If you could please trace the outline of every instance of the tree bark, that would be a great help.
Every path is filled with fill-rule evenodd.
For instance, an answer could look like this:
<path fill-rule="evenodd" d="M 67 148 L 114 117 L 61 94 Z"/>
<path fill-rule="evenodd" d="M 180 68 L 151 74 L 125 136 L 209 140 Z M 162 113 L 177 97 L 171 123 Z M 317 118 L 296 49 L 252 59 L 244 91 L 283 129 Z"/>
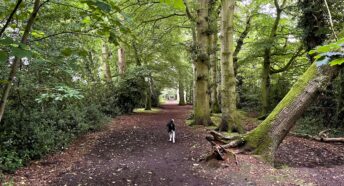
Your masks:
<path fill-rule="evenodd" d="M 185 105 L 185 101 L 184 86 L 183 82 L 180 78 L 179 80 L 179 93 L 178 91 L 179 97 L 179 105 Z"/>
<path fill-rule="evenodd" d="M 222 0 L 221 12 L 222 16 L 221 27 L 221 108 L 222 114 L 221 123 L 219 127 L 219 131 L 233 131 L 242 133 L 243 129 L 240 123 L 236 117 L 236 81 L 234 72 L 233 55 L 234 42 L 233 39 L 233 20 L 234 14 L 235 0 Z"/>
<path fill-rule="evenodd" d="M 200 125 L 208 125 L 212 124 L 210 117 L 210 111 L 208 91 L 209 71 L 209 64 L 208 47 L 209 40 L 208 42 L 209 37 L 207 35 L 209 31 L 209 27 L 207 19 L 208 19 L 208 10 L 209 0 L 198 0 L 197 20 L 196 33 L 196 50 L 195 64 L 196 82 L 195 91 L 194 114 L 194 120 L 193 124 Z"/>
<path fill-rule="evenodd" d="M 250 31 L 251 27 L 251 21 L 253 17 L 253 15 L 248 15 L 247 18 L 245 27 L 244 31 L 240 34 L 239 38 L 236 43 L 236 46 L 233 55 L 234 71 L 236 76 L 237 75 L 238 63 L 237 65 L 238 59 L 238 55 L 242 48 L 243 47 L 245 38 L 246 38 Z"/>
<path fill-rule="evenodd" d="M 21 61 L 21 59 L 17 57 L 16 56 L 12 64 L 11 65 L 11 71 L 8 78 L 8 82 L 4 88 L 4 89 L 0 102 L 0 123 L 2 119 L 4 114 L 6 103 L 11 89 L 13 82 L 15 76 L 19 65 Z M 27 44 L 27 39 L 28 41 L 29 34 L 36 18 L 39 10 L 40 8 L 40 0 L 35 0 L 33 10 L 29 17 L 28 22 L 25 28 L 21 41 L 22 44 Z"/>
<path fill-rule="evenodd" d="M 108 82 L 112 82 L 112 78 L 110 65 L 109 60 L 110 62 L 110 55 L 108 47 L 106 43 L 104 41 L 102 48 L 102 58 L 104 74 L 104 79 Z"/>
<path fill-rule="evenodd" d="M 288 93 L 269 115 L 258 127 L 246 134 L 241 136 L 235 136 L 223 138 L 216 137 L 216 135 L 212 134 L 215 137 L 207 138 L 207 140 L 211 142 L 212 145 L 226 143 L 225 145 L 221 145 L 221 149 L 239 148 L 242 151 L 249 151 L 261 156 L 266 160 L 272 164 L 274 163 L 274 156 L 276 151 L 280 144 L 289 132 L 296 122 L 303 114 L 307 108 L 312 102 L 313 98 L 321 91 L 331 84 L 333 80 L 337 75 L 339 71 L 339 67 L 333 67 L 327 66 L 317 67 L 315 63 L 313 63 L 294 85 Z M 334 139 L 326 139 L 329 141 L 341 141 L 341 139 Z"/>
<path fill-rule="evenodd" d="M 217 27 L 218 22 L 217 21 L 218 17 L 218 13 L 216 10 L 214 5 L 215 3 L 213 2 L 212 6 L 213 7 L 209 9 L 209 14 L 212 14 L 210 21 L 209 19 L 209 24 L 211 28 L 211 33 L 209 36 L 209 48 L 210 68 L 210 82 L 209 80 L 210 86 L 210 98 L 211 112 L 214 113 L 219 113 L 221 112 L 219 103 L 217 95 L 217 86 L 218 88 L 217 79 L 217 66 L 218 61 L 217 50 L 218 49 L 217 44 L 218 40 L 217 36 L 218 32 L 218 25 Z"/>
<path fill-rule="evenodd" d="M 118 72 L 120 76 L 123 76 L 125 74 L 126 66 L 125 55 L 125 51 L 123 47 L 120 47 L 118 50 Z"/>
<path fill-rule="evenodd" d="M 261 96 L 262 102 L 262 109 L 261 113 L 263 117 L 265 115 L 269 112 L 270 106 L 269 98 L 270 90 L 270 74 L 271 54 L 271 50 L 276 37 L 276 34 L 278 26 L 280 22 L 281 16 L 282 11 L 285 4 L 286 0 L 283 1 L 283 4 L 281 8 L 279 4 L 278 5 L 278 0 L 275 0 L 276 13 L 276 17 L 273 25 L 271 29 L 270 34 L 267 41 L 269 42 L 264 50 L 263 63 L 263 68 L 261 78 L 261 88 L 262 98 Z"/>
<path fill-rule="evenodd" d="M 253 150 L 257 154 L 263 155 L 268 161 L 273 162 L 275 151 L 298 119 L 302 116 L 308 106 L 312 102 L 312 98 L 321 90 L 329 85 L 338 72 L 338 68 L 326 66 L 318 68 L 314 62 L 298 81 L 294 84 L 292 88 L 279 104 L 275 108 L 271 113 L 258 127 L 247 134 L 244 138 L 246 148 Z"/>

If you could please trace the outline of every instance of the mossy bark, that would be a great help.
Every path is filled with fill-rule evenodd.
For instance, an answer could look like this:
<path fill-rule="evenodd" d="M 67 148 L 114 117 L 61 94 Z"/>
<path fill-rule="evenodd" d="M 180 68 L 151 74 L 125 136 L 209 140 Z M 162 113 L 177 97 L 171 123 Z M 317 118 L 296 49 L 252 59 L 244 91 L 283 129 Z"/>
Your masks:
<path fill-rule="evenodd" d="M 233 55 L 234 44 L 233 37 L 233 20 L 234 14 L 235 0 L 223 0 L 221 7 L 221 56 L 221 108 L 222 114 L 221 123 L 219 127 L 219 131 L 233 131 L 242 133 L 243 129 L 239 122 L 233 122 L 237 120 L 235 116 L 236 110 L 236 81 L 234 72 Z"/>
<path fill-rule="evenodd" d="M 212 124 L 210 117 L 210 110 L 208 89 L 209 73 L 209 68 L 208 43 L 209 43 L 208 30 L 209 26 L 207 21 L 208 17 L 208 10 L 209 0 L 198 0 L 197 9 L 197 15 L 196 38 L 196 50 L 197 48 L 195 59 L 195 76 L 196 81 L 195 84 L 195 88 L 194 95 L 195 93 L 194 112 L 194 120 L 193 124 L 198 125 L 208 125 Z"/>
<path fill-rule="evenodd" d="M 322 89 L 326 87 L 330 84 L 332 79 L 336 76 L 338 69 L 333 67 L 325 66 L 327 67 L 318 68 L 316 64 L 312 64 L 299 80 L 294 84 L 292 88 L 280 103 L 275 108 L 265 120 L 255 129 L 245 135 L 244 139 L 246 148 L 254 151 L 254 153 L 262 155 L 270 162 L 274 162 L 274 155 L 276 150 L 282 141 L 311 102 L 313 97 Z"/>
<path fill-rule="evenodd" d="M 219 113 L 221 112 L 218 98 L 218 91 L 217 93 L 218 85 L 217 79 L 218 75 L 218 57 L 217 53 L 218 47 L 217 42 L 218 44 L 218 23 L 219 13 L 217 7 L 218 9 L 218 1 L 214 0 L 211 0 L 210 3 L 208 11 L 209 15 L 208 23 L 209 25 L 209 32 L 210 34 L 208 35 L 209 39 L 209 52 L 208 50 L 210 61 L 210 79 L 209 83 L 210 95 L 210 101 L 211 113 Z"/>

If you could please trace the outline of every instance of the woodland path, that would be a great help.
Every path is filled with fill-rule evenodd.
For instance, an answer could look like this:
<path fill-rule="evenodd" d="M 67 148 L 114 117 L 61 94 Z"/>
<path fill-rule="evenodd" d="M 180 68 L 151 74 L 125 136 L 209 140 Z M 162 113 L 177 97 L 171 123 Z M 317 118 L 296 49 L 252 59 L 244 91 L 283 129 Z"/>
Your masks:
<path fill-rule="evenodd" d="M 319 143 L 292 137 L 287 138 L 285 143 L 281 146 L 278 157 L 280 163 L 287 165 L 281 169 L 274 169 L 252 156 L 244 155 L 237 156 L 239 165 L 224 166 L 215 161 L 203 164 L 197 161 L 200 157 L 210 151 L 210 146 L 204 138 L 206 134 L 205 128 L 199 127 L 192 128 L 185 125 L 184 120 L 190 114 L 191 106 L 163 105 L 161 111 L 156 113 L 137 113 L 117 117 L 101 131 L 85 135 L 78 139 L 67 149 L 38 161 L 34 161 L 27 167 L 18 170 L 14 176 L 15 184 L 32 185 L 144 185 L 203 185 L 213 185 L 217 186 L 230 185 L 344 185 L 344 149 L 342 144 L 338 146 Z M 176 122 L 176 144 L 169 143 L 165 125 L 170 118 L 174 118 Z"/>

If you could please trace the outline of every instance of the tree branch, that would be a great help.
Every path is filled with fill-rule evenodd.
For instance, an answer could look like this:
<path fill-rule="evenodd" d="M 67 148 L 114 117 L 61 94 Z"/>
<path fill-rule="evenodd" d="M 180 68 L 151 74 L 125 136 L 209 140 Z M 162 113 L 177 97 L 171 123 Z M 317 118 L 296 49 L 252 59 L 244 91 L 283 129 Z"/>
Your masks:
<path fill-rule="evenodd" d="M 327 11 L 329 16 L 329 20 L 331 28 L 331 29 L 336 40 L 338 40 L 337 36 L 334 29 L 332 18 L 331 12 L 328 5 L 327 0 L 324 0 Z"/>
<path fill-rule="evenodd" d="M 195 22 L 195 17 L 193 17 L 191 13 L 187 3 L 186 0 L 183 0 L 183 2 L 186 8 L 186 14 L 190 21 Z"/>
<path fill-rule="evenodd" d="M 95 29 L 88 29 L 90 30 L 82 31 L 65 31 L 53 34 L 37 39 L 33 40 L 33 42 L 37 41 L 41 41 L 48 38 L 53 37 L 60 35 L 67 34 L 75 34 L 86 35 L 94 37 L 98 37 L 102 38 L 101 36 L 91 35 L 93 34 L 88 34 L 88 32 L 89 32 Z"/>
<path fill-rule="evenodd" d="M 163 19 L 165 19 L 176 16 L 186 16 L 186 14 L 182 14 L 174 13 L 175 14 L 166 15 L 168 16 L 163 16 L 158 18 L 145 21 L 142 22 L 144 23 L 155 22 L 159 21 Z"/>
<path fill-rule="evenodd" d="M 0 38 L 8 26 L 12 19 L 15 13 L 18 9 L 20 5 L 22 2 L 22 0 L 18 0 L 16 5 L 8 18 L 5 24 L 1 30 L 0 33 Z"/>
<path fill-rule="evenodd" d="M 285 66 L 279 69 L 275 69 L 272 67 L 270 67 L 270 73 L 273 74 L 279 73 L 285 71 L 291 66 L 298 56 L 300 56 L 303 49 L 303 48 L 302 44 L 297 50 L 297 52 L 293 55 Z"/>

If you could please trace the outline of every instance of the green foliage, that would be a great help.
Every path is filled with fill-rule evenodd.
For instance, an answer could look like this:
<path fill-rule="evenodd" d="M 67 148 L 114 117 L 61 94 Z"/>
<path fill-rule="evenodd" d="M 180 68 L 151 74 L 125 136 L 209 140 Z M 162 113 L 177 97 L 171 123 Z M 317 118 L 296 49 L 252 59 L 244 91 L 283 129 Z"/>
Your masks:
<path fill-rule="evenodd" d="M 322 117 L 306 116 L 299 120 L 293 130 L 293 132 L 300 134 L 307 134 L 312 136 L 316 136 L 320 133 L 319 132 L 329 129 L 329 128 L 323 125 L 324 121 L 323 121 Z M 331 128 L 330 132 L 329 133 L 329 137 L 340 137 L 344 136 L 344 129 L 342 128 L 334 129 L 336 128 Z"/>
<path fill-rule="evenodd" d="M 336 42 L 331 43 L 326 45 L 320 46 L 315 49 L 310 51 L 309 54 L 312 55 L 316 54 L 316 56 L 314 57 L 316 60 L 317 66 L 327 65 L 328 64 L 331 66 L 340 65 L 344 63 L 344 51 L 343 53 L 344 47 L 344 38 Z"/>
<path fill-rule="evenodd" d="M 51 91 L 50 92 L 41 94 L 36 100 L 39 103 L 53 101 L 51 102 L 65 101 L 67 100 L 71 101 L 75 99 L 75 100 L 79 100 L 85 97 L 77 90 L 66 86 L 56 86 L 55 88 L 51 89 Z"/>
<path fill-rule="evenodd" d="M 63 109 L 58 109 L 55 107 L 46 108 L 44 111 L 33 108 L 29 111 L 22 110 L 20 114 L 13 111 L 7 112 L 0 129 L 0 169 L 6 171 L 13 171 L 18 167 L 22 166 L 27 160 L 40 158 L 43 155 L 54 150 L 63 148 L 76 136 L 90 130 L 94 130 L 100 126 L 105 121 L 104 116 L 99 110 L 99 106 L 92 104 L 85 104 L 82 106 L 73 105 L 67 106 Z"/>
<path fill-rule="evenodd" d="M 172 6 L 173 7 L 180 10 L 184 10 L 185 8 L 183 1 L 184 0 L 160 0 L 160 2 L 162 2 Z"/>

